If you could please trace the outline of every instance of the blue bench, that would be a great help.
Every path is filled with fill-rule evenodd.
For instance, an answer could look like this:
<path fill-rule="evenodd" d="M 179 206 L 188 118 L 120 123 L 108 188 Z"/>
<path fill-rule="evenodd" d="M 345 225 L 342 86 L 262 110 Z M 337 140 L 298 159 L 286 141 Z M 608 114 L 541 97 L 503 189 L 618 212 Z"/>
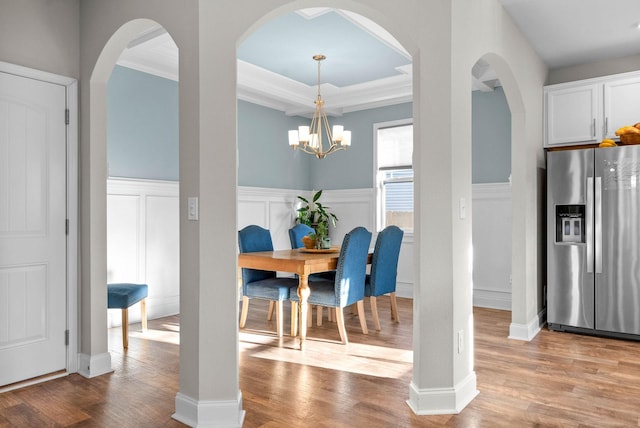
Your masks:
<path fill-rule="evenodd" d="M 141 317 L 142 331 L 147 331 L 146 299 L 148 295 L 148 284 L 119 283 L 107 284 L 108 290 L 108 309 L 122 309 L 122 332 L 123 348 L 128 349 L 128 308 L 136 303 L 140 302 L 141 306 Z"/>

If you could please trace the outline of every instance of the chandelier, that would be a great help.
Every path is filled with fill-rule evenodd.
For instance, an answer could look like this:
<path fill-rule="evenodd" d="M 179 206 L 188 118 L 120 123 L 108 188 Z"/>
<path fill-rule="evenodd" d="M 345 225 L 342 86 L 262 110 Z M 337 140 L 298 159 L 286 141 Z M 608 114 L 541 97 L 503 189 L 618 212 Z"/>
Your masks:
<path fill-rule="evenodd" d="M 324 101 L 321 96 L 320 91 L 320 65 L 322 60 L 327 58 L 323 55 L 314 55 L 313 59 L 317 61 L 318 65 L 318 90 L 317 97 L 315 101 L 315 109 L 310 126 L 299 126 L 298 130 L 289 130 L 289 145 L 295 149 L 299 149 L 306 153 L 314 155 L 319 159 L 323 159 L 327 155 L 339 150 L 344 150 L 351 145 L 351 131 L 345 130 L 343 126 L 335 124 L 331 130 L 324 108 Z M 328 149 L 324 151 L 323 136 L 323 132 L 330 142 Z"/>

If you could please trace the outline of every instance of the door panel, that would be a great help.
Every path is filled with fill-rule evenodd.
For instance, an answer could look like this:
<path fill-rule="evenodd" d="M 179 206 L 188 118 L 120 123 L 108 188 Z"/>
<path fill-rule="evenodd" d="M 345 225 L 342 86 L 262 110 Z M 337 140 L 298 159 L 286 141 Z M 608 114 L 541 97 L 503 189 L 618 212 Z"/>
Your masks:
<path fill-rule="evenodd" d="M 589 240 L 592 234 L 589 227 L 592 223 L 589 192 L 589 178 L 593 178 L 593 149 L 548 152 L 547 170 L 548 176 L 547 230 L 548 298 L 548 322 L 560 325 L 593 329 L 594 325 L 594 273 L 589 271 Z M 584 237 L 575 240 L 573 233 L 563 235 L 567 219 L 572 228 L 576 217 L 562 216 L 565 212 L 584 213 L 581 223 L 585 230 Z"/>
<path fill-rule="evenodd" d="M 64 121 L 66 89 L 62 86 L 0 72 L 0 368 L 0 386 L 61 370 L 66 369 L 66 234 L 65 230 L 66 206 L 66 129 Z"/>
<path fill-rule="evenodd" d="M 636 334 L 640 334 L 640 253 L 640 223 L 637 218 L 640 211 L 640 146 L 628 146 L 611 149 L 596 150 L 596 175 L 602 176 L 602 231 L 601 235 L 602 251 L 602 272 L 596 275 L 596 329 L 605 331 Z"/>

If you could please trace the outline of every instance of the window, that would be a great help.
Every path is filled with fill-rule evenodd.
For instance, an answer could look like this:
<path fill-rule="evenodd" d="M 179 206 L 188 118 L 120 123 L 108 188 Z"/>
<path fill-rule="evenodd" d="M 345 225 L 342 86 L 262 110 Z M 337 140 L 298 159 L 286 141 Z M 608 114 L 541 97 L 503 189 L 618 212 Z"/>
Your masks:
<path fill-rule="evenodd" d="M 409 233 L 413 233 L 413 208 L 414 176 L 412 166 L 413 132 L 413 124 L 410 120 L 382 123 L 374 125 L 374 133 L 376 152 L 376 173 L 378 212 L 378 226 L 380 230 L 389 225 L 396 225 Z"/>

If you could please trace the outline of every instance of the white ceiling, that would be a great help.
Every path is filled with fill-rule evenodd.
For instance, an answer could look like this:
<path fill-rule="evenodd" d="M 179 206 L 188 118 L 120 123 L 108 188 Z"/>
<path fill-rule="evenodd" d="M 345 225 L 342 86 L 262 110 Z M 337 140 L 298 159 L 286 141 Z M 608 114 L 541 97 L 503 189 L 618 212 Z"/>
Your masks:
<path fill-rule="evenodd" d="M 560 68 L 640 54 L 640 0 L 501 0 L 503 6 L 550 69 Z"/>
<path fill-rule="evenodd" d="M 317 63 L 311 58 L 315 53 L 328 56 L 321 64 L 321 90 L 329 115 L 340 115 L 347 112 L 411 101 L 411 57 L 383 28 L 356 14 L 324 8 L 313 8 L 281 16 L 264 25 L 245 40 L 238 50 L 238 95 L 240 99 L 280 110 L 289 115 L 308 115 L 312 110 L 317 91 Z M 501 0 L 503 6 L 549 68 L 553 69 L 640 54 L 640 0 Z M 140 36 L 121 54 L 120 65 L 172 79 L 178 80 L 178 49 L 169 35 L 160 27 Z M 471 78 L 475 89 L 489 91 L 499 84 L 493 71 L 485 62 L 474 65 Z"/>

